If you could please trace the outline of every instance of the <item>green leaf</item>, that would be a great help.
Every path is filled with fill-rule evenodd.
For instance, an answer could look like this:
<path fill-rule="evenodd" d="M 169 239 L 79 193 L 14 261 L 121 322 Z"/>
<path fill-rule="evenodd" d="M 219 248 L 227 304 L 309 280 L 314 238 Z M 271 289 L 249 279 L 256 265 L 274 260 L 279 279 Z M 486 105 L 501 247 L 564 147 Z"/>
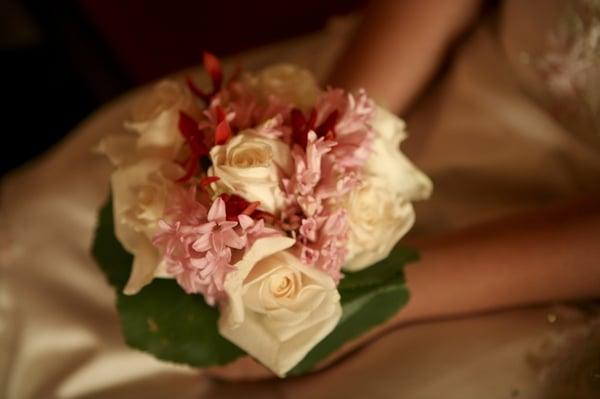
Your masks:
<path fill-rule="evenodd" d="M 109 200 L 99 212 L 98 221 L 98 225 L 96 229 L 95 238 L 92 247 L 92 255 L 105 273 L 109 283 L 115 287 L 118 292 L 122 290 L 128 279 L 133 259 L 132 255 L 127 252 L 116 238 L 114 234 L 114 227 L 112 202 Z"/>
<path fill-rule="evenodd" d="M 390 281 L 396 277 L 403 275 L 402 271 L 404 266 L 408 263 L 418 260 L 418 253 L 416 250 L 402 247 L 396 247 L 386 259 L 380 261 L 374 265 L 357 272 L 346 272 L 344 277 L 340 282 L 338 289 L 342 291 L 349 289 L 360 288 L 380 285 Z"/>
<path fill-rule="evenodd" d="M 150 353 L 160 359 L 188 364 L 197 367 L 206 367 L 226 364 L 243 355 L 243 351 L 220 335 L 217 328 L 218 310 L 207 305 L 200 295 L 187 295 L 174 280 L 155 279 L 151 284 L 143 288 L 141 292 L 133 296 L 123 295 L 122 290 L 129 276 L 133 257 L 124 249 L 115 237 L 111 201 L 109 201 L 99 213 L 99 222 L 92 250 L 93 255 L 107 276 L 108 280 L 114 286 L 117 293 L 117 307 L 119 311 L 124 337 L 130 346 Z"/>
<path fill-rule="evenodd" d="M 157 279 L 139 293 L 132 296 L 119 294 L 118 305 L 123 331 L 129 346 L 154 354 L 159 359 L 188 364 L 195 367 L 206 367 L 226 364 L 243 355 L 243 351 L 222 337 L 217 330 L 218 310 L 207 305 L 201 295 L 187 295 L 174 280 Z"/>
<path fill-rule="evenodd" d="M 403 248 L 395 248 L 388 258 L 362 271 L 353 273 L 346 273 L 338 288 L 340 293 L 343 312 L 340 321 L 334 330 L 327 337 L 311 350 L 308 355 L 287 375 L 299 375 L 307 372 L 319 362 L 337 350 L 345 343 L 350 340 L 358 337 L 372 328 L 386 321 L 399 311 L 407 302 L 409 298 L 409 293 L 404 280 L 403 268 L 407 262 L 416 260 L 418 256 L 416 251 Z"/>

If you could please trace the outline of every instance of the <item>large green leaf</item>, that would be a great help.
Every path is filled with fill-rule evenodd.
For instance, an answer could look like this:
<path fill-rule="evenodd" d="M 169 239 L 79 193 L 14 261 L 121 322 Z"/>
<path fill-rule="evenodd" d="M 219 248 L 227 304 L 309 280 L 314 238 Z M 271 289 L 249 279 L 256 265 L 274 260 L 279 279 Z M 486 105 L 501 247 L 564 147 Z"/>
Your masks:
<path fill-rule="evenodd" d="M 218 311 L 206 304 L 200 295 L 187 295 L 173 280 L 156 279 L 134 296 L 123 295 L 122 291 L 130 274 L 132 257 L 115 238 L 111 200 L 101 209 L 92 253 L 117 293 L 117 305 L 125 338 L 130 346 L 150 353 L 160 359 L 187 364 L 197 367 L 206 367 L 225 364 L 244 354 L 242 350 L 219 335 L 217 327 Z M 409 262 L 417 259 L 417 252 L 397 247 L 388 258 L 360 272 L 347 273 L 339 286 L 343 311 L 342 318 L 332 333 L 317 345 L 288 375 L 296 375 L 305 373 L 348 341 L 359 336 L 393 316 L 408 301 L 408 291 L 404 283 L 403 267 Z"/>
<path fill-rule="evenodd" d="M 132 255 L 127 252 L 116 238 L 114 234 L 114 226 L 112 201 L 109 200 L 99 212 L 95 237 L 92 247 L 92 254 L 95 259 L 106 275 L 111 285 L 115 287 L 118 291 L 122 290 L 128 279 L 133 259 Z"/>
<path fill-rule="evenodd" d="M 200 295 L 188 295 L 172 280 L 156 279 L 137 294 L 132 296 L 123 295 L 122 290 L 128 279 L 133 257 L 127 253 L 115 237 L 112 213 L 112 205 L 109 200 L 99 214 L 99 221 L 92 250 L 93 255 L 107 276 L 110 283 L 114 286 L 117 293 L 117 306 L 119 311 L 123 333 L 128 344 L 133 347 L 150 353 L 160 359 L 188 364 L 197 367 L 206 367 L 225 364 L 243 355 L 243 351 L 222 337 L 217 329 L 218 310 L 207 305 Z"/>
<path fill-rule="evenodd" d="M 403 248 L 395 248 L 388 258 L 362 271 L 353 273 L 346 273 L 338 288 L 340 293 L 343 312 L 340 321 L 334 330 L 327 337 L 311 350 L 308 355 L 287 375 L 299 375 L 308 371 L 318 363 L 341 347 L 345 342 L 358 337 L 372 328 L 386 321 L 395 314 L 405 305 L 409 298 L 409 293 L 404 280 L 403 268 L 407 262 L 413 261 L 418 258 L 416 251 Z"/>

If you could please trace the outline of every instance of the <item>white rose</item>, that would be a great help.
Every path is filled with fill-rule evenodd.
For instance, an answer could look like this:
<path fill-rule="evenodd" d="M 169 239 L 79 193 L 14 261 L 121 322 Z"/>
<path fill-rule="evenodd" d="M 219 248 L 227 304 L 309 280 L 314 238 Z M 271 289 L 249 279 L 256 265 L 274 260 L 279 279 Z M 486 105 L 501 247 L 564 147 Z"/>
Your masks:
<path fill-rule="evenodd" d="M 251 87 L 259 97 L 265 99 L 272 96 L 291 104 L 307 112 L 316 103 L 321 91 L 314 77 L 308 70 L 289 64 L 278 64 L 266 68 L 255 74 L 245 76 L 245 83 Z"/>
<path fill-rule="evenodd" d="M 309 351 L 332 331 L 339 321 L 342 311 L 335 283 L 331 277 L 320 270 L 305 265 L 297 258 L 284 250 L 294 245 L 294 240 L 286 237 L 272 237 L 258 240 L 241 261 L 236 264 L 237 269 L 226 277 L 224 287 L 229 300 L 222 310 L 219 322 L 219 330 L 222 335 L 243 349 L 278 375 L 282 377 L 305 357 Z"/>
<path fill-rule="evenodd" d="M 378 177 L 367 177 L 363 182 L 362 187 L 351 192 L 345 205 L 348 212 L 348 219 L 350 230 L 348 245 L 349 251 L 344 269 L 351 271 L 357 271 L 372 265 L 377 262 L 386 258 L 400 238 L 412 227 L 415 219 L 414 211 L 410 202 L 395 193 L 387 184 L 386 180 Z"/>
<path fill-rule="evenodd" d="M 373 151 L 366 164 L 363 173 L 372 176 L 377 176 L 386 180 L 389 187 L 407 200 L 421 200 L 429 197 L 432 190 L 432 184 L 428 177 L 417 169 L 400 151 L 400 144 L 406 137 L 405 122 L 383 108 L 377 107 L 375 115 L 371 125 L 375 132 L 375 138 L 373 144 Z"/>
<path fill-rule="evenodd" d="M 400 151 L 400 143 L 406 136 L 404 122 L 384 109 L 378 107 L 374 119 L 371 124 L 375 132 L 373 151 L 363 170 L 363 184 L 361 188 L 349 194 L 346 206 L 348 210 L 350 229 L 349 252 L 344 269 L 352 271 L 360 270 L 386 258 L 400 238 L 405 235 L 414 223 L 415 216 L 411 201 L 425 199 L 430 195 L 432 188 L 430 179 L 417 169 Z"/>
<path fill-rule="evenodd" d="M 208 173 L 220 178 L 214 185 L 226 191 L 235 193 L 250 201 L 260 201 L 260 209 L 273 213 L 282 208 L 284 199 L 283 193 L 279 185 L 281 172 L 290 173 L 291 165 L 291 158 L 289 148 L 286 144 L 279 140 L 271 139 L 254 134 L 252 130 L 246 130 L 239 133 L 223 145 L 214 146 L 210 152 L 212 163 Z"/>
<path fill-rule="evenodd" d="M 157 230 L 158 221 L 163 215 L 167 193 L 172 190 L 173 178 L 181 175 L 182 171 L 178 166 L 160 159 L 147 158 L 118 168 L 111 176 L 111 184 L 115 230 L 115 235 L 126 250 L 134 256 L 131 274 L 124 290 L 124 294 L 135 294 L 159 274 L 160 258 L 158 250 L 152 245 L 151 241 Z"/>
<path fill-rule="evenodd" d="M 102 139 L 96 149 L 100 153 L 106 155 L 113 164 L 117 166 L 128 163 L 136 162 L 141 158 L 160 158 L 172 160 L 177 157 L 184 141 L 178 126 L 180 110 L 185 112 L 194 117 L 198 117 L 202 112 L 198 107 L 195 100 L 186 88 L 179 83 L 172 81 L 162 81 L 153 87 L 139 99 L 133 108 L 131 121 L 125 123 L 125 127 L 131 131 L 137 133 L 138 136 L 124 133 L 110 135 Z"/>
<path fill-rule="evenodd" d="M 132 121 L 126 123 L 126 127 L 140 135 L 137 141 L 137 150 L 152 156 L 159 156 L 174 159 L 177 155 L 184 141 L 178 127 L 179 111 L 183 111 L 194 117 L 198 117 L 201 111 L 196 104 L 195 100 L 187 88 L 180 83 L 173 81 L 162 81 L 153 87 L 151 91 L 142 97 L 134 107 L 132 114 Z"/>
<path fill-rule="evenodd" d="M 99 143 L 97 150 L 106 155 L 117 168 L 111 176 L 111 183 L 116 236 L 126 250 L 134 256 L 131 275 L 124 290 L 125 294 L 135 294 L 155 277 L 164 275 L 164 265 L 159 264 L 161 258 L 157 249 L 152 245 L 151 241 L 157 229 L 158 220 L 163 216 L 166 194 L 172 189 L 173 181 L 184 174 L 183 169 L 173 162 L 179 152 L 183 139 L 178 129 L 179 111 L 181 110 L 195 116 L 200 112 L 189 91 L 181 84 L 171 81 L 165 81 L 156 85 L 138 101 L 133 111 L 132 121 L 126 124 L 127 129 L 137 132 L 138 136 L 121 134 L 106 137 Z"/>

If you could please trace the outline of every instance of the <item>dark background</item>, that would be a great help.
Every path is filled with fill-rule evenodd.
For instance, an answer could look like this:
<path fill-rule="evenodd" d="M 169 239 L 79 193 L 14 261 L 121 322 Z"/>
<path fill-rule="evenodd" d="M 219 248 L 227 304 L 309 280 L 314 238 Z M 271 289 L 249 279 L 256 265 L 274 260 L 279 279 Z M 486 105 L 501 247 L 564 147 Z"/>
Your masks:
<path fill-rule="evenodd" d="M 364 0 L 305 0 L 298 2 L 279 0 L 237 0 L 205 1 L 182 0 L 154 1 L 132 0 L 0 0 L 0 61 L 4 102 L 2 132 L 4 137 L 0 162 L 0 176 L 42 152 L 58 141 L 97 107 L 133 87 L 158 78 L 171 72 L 199 63 L 202 51 L 207 49 L 221 57 L 259 45 L 307 33 L 321 28 L 332 15 L 348 13 L 364 6 Z"/>

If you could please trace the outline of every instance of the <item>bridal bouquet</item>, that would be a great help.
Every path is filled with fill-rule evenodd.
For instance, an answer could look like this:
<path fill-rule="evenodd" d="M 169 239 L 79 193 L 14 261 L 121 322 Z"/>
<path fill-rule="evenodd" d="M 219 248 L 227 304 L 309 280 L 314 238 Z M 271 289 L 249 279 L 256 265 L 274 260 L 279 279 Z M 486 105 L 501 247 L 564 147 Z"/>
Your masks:
<path fill-rule="evenodd" d="M 128 344 L 163 359 L 199 367 L 222 365 L 248 354 L 281 377 L 305 372 L 345 343 L 390 318 L 409 300 L 403 277 L 403 266 L 417 256 L 414 251 L 395 247 L 398 241 L 411 228 L 415 217 L 411 201 L 428 197 L 432 183 L 401 154 L 398 146 L 405 135 L 403 122 L 373 103 L 362 90 L 353 95 L 339 89 L 320 90 L 310 72 L 290 65 L 276 65 L 255 73 L 237 73 L 225 81 L 219 61 L 206 52 L 203 65 L 212 79 L 211 90 L 202 90 L 191 77 L 186 82 L 166 81 L 157 84 L 139 103 L 124 126 L 129 133 L 105 137 L 98 149 L 112 161 L 111 198 L 101 211 L 92 253 L 116 290 L 123 332 Z"/>

